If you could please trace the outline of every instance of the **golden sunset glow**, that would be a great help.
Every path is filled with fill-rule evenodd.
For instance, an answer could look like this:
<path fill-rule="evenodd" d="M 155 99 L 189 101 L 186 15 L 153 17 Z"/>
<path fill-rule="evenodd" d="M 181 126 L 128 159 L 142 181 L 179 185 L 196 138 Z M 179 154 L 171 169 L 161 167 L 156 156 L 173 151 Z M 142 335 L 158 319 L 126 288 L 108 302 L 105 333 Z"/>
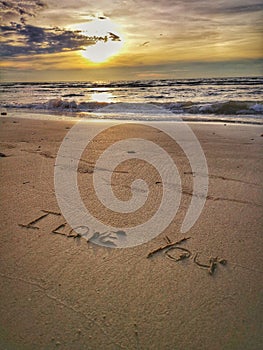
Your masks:
<path fill-rule="evenodd" d="M 87 46 L 84 50 L 80 51 L 81 55 L 92 62 L 97 63 L 105 62 L 106 61 L 116 54 L 122 49 L 124 42 L 122 38 L 116 25 L 111 20 L 107 18 L 101 19 L 95 19 L 86 23 L 77 24 L 77 25 L 70 26 L 70 29 L 80 31 L 80 35 L 81 34 L 85 36 L 93 37 L 98 40 L 95 44 Z"/>
<path fill-rule="evenodd" d="M 1 56 L 2 77 L 3 81 L 73 80 L 133 80 L 140 79 L 230 76 L 262 75 L 262 18 L 263 8 L 257 0 L 250 1 L 246 0 L 223 0 L 217 5 L 207 0 L 176 1 L 162 0 L 157 2 L 152 0 L 121 0 L 110 2 L 105 0 L 97 1 L 81 1 L 66 0 L 60 5 L 56 0 L 41 0 L 37 1 L 27 0 L 2 0 L 1 29 L 3 34 Z"/>
<path fill-rule="evenodd" d="M 103 42 L 99 42 L 94 45 L 88 46 L 81 54 L 83 57 L 88 59 L 93 62 L 98 63 L 104 62 L 117 53 L 118 53 L 121 48 L 123 44 L 120 42 L 109 42 L 105 43 Z"/>

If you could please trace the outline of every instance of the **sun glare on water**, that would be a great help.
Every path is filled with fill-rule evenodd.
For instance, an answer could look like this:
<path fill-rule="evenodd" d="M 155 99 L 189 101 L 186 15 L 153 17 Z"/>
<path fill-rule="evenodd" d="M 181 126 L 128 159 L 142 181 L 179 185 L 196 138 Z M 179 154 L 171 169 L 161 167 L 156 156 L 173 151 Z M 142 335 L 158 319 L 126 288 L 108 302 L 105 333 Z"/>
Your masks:
<path fill-rule="evenodd" d="M 107 61 L 110 58 L 118 53 L 122 48 L 124 43 L 121 37 L 116 25 L 108 18 L 102 17 L 103 18 L 98 18 L 85 23 L 78 24 L 70 27 L 71 29 L 80 31 L 80 34 L 90 37 L 95 38 L 95 44 L 89 45 L 85 49 L 81 51 L 81 55 L 85 58 L 95 63 L 99 63 Z"/>
<path fill-rule="evenodd" d="M 100 92 L 102 93 L 93 93 L 91 97 L 93 101 L 100 102 L 104 102 L 108 103 L 112 102 L 112 101 L 114 97 L 112 93 L 104 92 Z"/>

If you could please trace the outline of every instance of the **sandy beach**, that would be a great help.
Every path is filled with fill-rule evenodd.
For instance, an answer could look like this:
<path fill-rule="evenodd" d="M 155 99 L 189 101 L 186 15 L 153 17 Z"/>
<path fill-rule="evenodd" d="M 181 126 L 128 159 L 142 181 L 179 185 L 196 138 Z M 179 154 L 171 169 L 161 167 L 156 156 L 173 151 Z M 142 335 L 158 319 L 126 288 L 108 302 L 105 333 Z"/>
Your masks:
<path fill-rule="evenodd" d="M 54 167 L 58 150 L 63 139 L 74 124 L 72 120 L 55 121 L 14 118 L 7 116 L 0 119 L 1 182 L 0 305 L 0 349 L 16 350 L 51 349 L 90 349 L 113 350 L 117 349 L 236 350 L 256 350 L 262 348 L 262 215 L 263 201 L 262 184 L 263 164 L 262 160 L 263 126 L 219 123 L 189 123 L 204 150 L 209 170 L 209 189 L 206 202 L 201 215 L 193 227 L 185 234 L 180 233 L 180 227 L 191 197 L 193 174 L 183 155 L 175 146 L 160 133 L 141 126 L 120 127 L 108 135 L 103 136 L 95 146 L 91 157 L 80 163 L 78 177 L 84 203 L 92 209 L 95 216 L 100 217 L 102 209 L 96 198 L 90 203 L 85 194 L 91 193 L 92 174 L 97 156 L 109 143 L 122 138 L 138 135 L 159 143 L 176 159 L 182 180 L 182 199 L 180 208 L 174 220 L 163 233 L 149 242 L 132 248 L 122 249 L 112 249 L 96 245 L 83 239 L 76 239 L 51 232 L 65 222 L 57 202 L 54 190 Z M 106 222 L 119 221 L 131 226 L 150 217 L 161 197 L 161 182 L 154 170 L 143 166 L 137 167 L 131 162 L 121 166 L 112 181 L 116 185 L 114 191 L 124 200 L 128 199 L 127 188 L 134 177 L 145 177 L 153 194 L 143 211 L 133 216 L 115 216 L 109 212 L 104 212 L 101 219 Z M 191 237 L 180 245 L 192 254 L 179 261 L 173 260 L 162 251 L 148 258 L 150 252 L 167 244 L 167 236 L 172 243 L 188 236 Z M 209 257 L 224 259 L 226 264 L 217 263 L 214 273 L 210 276 L 208 268 L 199 265 L 209 265 Z M 44 218 L 38 221 L 35 229 L 28 224 L 46 214 Z"/>

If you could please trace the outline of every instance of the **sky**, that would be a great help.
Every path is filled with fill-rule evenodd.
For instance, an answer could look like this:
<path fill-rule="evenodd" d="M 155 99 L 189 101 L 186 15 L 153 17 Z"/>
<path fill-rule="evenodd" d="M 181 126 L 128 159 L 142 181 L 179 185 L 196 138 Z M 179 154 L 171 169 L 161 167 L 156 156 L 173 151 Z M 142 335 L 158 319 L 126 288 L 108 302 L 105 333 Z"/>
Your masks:
<path fill-rule="evenodd" d="M 263 11 L 263 0 L 157 0 L 98 0 L 94 1 L 84 0 L 20 0 L 0 0 L 1 20 L 1 81 L 98 81 L 152 79 L 240 76 L 256 76 L 263 75 L 263 39 L 262 35 Z"/>

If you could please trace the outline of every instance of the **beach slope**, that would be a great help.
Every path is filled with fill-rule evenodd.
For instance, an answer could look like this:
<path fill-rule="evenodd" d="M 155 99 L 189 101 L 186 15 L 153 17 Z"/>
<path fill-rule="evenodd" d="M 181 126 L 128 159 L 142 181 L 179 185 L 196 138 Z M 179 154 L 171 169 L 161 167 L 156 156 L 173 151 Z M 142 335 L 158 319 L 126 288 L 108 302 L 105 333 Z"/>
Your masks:
<path fill-rule="evenodd" d="M 262 159 L 263 126 L 198 123 L 190 124 L 204 151 L 209 169 L 209 188 L 204 209 L 196 224 L 185 234 L 180 233 L 181 224 L 191 197 L 193 176 L 183 154 L 176 151 L 171 141 L 163 139 L 158 130 L 152 131 L 141 126 L 119 129 L 101 139 L 93 151 L 94 160 L 98 151 L 106 148 L 109 142 L 131 135 L 138 131 L 139 135 L 161 144 L 175 159 L 183 180 L 182 202 L 177 216 L 164 232 L 149 242 L 129 249 L 112 249 L 96 245 L 83 239 L 74 238 L 52 232 L 65 222 L 57 203 L 54 188 L 54 167 L 60 144 L 74 123 L 73 121 L 54 121 L 1 117 L 0 137 L 1 167 L 0 298 L 0 349 L 99 349 L 104 350 L 127 349 L 178 349 L 199 350 L 210 349 L 219 350 L 260 349 L 262 345 L 262 221 L 263 200 L 262 185 L 263 164 Z M 161 185 L 157 174 L 142 166 L 135 175 L 145 176 L 157 197 L 152 198 L 143 212 L 130 219 L 129 226 L 150 217 L 154 202 L 158 203 Z M 100 215 L 101 209 L 97 201 L 90 203 L 87 198 L 94 168 L 92 157 L 80 164 L 78 176 L 84 203 L 92 207 L 94 215 Z M 127 200 L 131 178 L 125 175 L 134 172 L 134 164 L 126 163 L 112 179 L 115 190 L 122 200 Z M 179 245 L 192 254 L 178 261 L 178 251 L 171 251 L 170 257 L 163 251 L 148 257 L 149 253 L 169 242 L 177 241 L 185 237 L 191 237 Z M 219 261 L 213 274 L 209 274 L 210 257 Z M 112 219 L 109 212 L 102 219 L 106 221 Z"/>

